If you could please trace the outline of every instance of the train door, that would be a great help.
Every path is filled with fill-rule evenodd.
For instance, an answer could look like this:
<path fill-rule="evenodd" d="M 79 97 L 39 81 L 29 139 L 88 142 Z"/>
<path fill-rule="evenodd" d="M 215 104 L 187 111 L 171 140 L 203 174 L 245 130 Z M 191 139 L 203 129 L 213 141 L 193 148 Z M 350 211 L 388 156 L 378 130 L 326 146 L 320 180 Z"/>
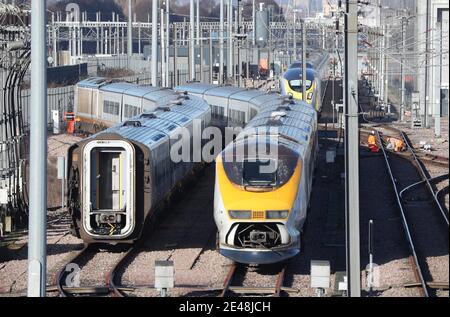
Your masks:
<path fill-rule="evenodd" d="M 124 141 L 95 140 L 87 143 L 83 151 L 84 152 L 83 195 L 83 225 L 86 232 L 93 236 L 119 236 L 124 237 L 131 233 L 134 223 L 134 194 L 135 190 L 133 186 L 134 182 L 134 152 L 132 146 Z"/>
<path fill-rule="evenodd" d="M 103 210 L 116 210 L 116 211 L 124 209 L 124 198 L 125 190 L 123 186 L 123 151 L 116 151 L 112 152 L 108 151 L 103 151 L 96 153 L 98 157 L 96 161 L 100 163 L 97 168 L 96 179 L 97 185 L 93 190 L 97 192 L 95 196 L 97 201 L 98 209 Z"/>

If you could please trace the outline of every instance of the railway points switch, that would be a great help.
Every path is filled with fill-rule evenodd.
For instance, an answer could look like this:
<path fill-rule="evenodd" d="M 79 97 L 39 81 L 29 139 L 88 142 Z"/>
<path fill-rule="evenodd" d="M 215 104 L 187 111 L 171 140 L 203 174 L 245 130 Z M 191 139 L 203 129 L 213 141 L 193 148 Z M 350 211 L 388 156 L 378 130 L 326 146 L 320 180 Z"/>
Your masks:
<path fill-rule="evenodd" d="M 311 260 L 311 287 L 314 288 L 320 288 L 325 289 L 330 287 L 330 261 Z"/>

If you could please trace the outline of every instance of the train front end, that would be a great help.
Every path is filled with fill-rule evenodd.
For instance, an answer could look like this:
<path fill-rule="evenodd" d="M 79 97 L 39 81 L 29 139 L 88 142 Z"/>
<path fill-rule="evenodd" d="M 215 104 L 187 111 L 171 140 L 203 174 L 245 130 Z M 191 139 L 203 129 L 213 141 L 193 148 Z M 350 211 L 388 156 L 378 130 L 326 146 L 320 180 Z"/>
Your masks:
<path fill-rule="evenodd" d="M 70 147 L 68 155 L 68 207 L 73 219 L 73 232 L 87 243 L 100 242 L 110 243 L 129 242 L 136 240 L 142 230 L 143 216 L 138 211 L 144 209 L 141 202 L 136 199 L 136 191 L 137 185 L 142 184 L 141 173 L 143 165 L 136 161 L 136 157 L 140 155 L 140 149 L 129 141 L 114 135 L 101 134 L 97 137 L 88 139 Z"/>
<path fill-rule="evenodd" d="M 241 155 L 236 153 L 243 153 L 250 148 L 256 148 L 257 138 L 244 140 L 240 140 L 228 146 L 216 160 L 216 175 L 214 205 L 214 211 L 215 221 L 218 228 L 218 242 L 219 252 L 224 256 L 240 263 L 255 264 L 266 264 L 280 262 L 288 259 L 299 253 L 300 245 L 300 238 L 299 225 L 303 221 L 299 211 L 300 198 L 299 191 L 301 175 L 301 163 L 298 152 L 274 139 L 268 139 L 266 145 L 270 143 L 276 150 L 276 154 L 253 155 L 248 153 Z"/>
<path fill-rule="evenodd" d="M 292 96 L 296 100 L 303 100 L 303 96 L 302 93 L 303 89 L 302 70 L 301 68 L 289 68 L 283 75 L 280 79 L 280 90 L 282 95 L 287 96 Z M 307 76 L 306 83 L 306 102 L 313 105 L 317 109 L 317 104 L 318 100 L 316 96 L 318 88 L 318 82 L 314 73 L 314 70 L 308 68 L 306 71 Z"/>

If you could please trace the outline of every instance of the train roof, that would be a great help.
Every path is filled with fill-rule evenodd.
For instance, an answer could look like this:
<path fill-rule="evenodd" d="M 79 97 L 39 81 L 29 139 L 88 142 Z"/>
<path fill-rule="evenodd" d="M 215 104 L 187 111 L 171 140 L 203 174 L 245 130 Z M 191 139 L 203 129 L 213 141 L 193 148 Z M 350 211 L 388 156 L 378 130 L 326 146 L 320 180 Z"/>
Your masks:
<path fill-rule="evenodd" d="M 296 115 L 296 113 L 300 113 L 308 115 L 310 117 L 314 117 L 316 111 L 315 111 L 311 105 L 300 101 L 297 101 L 293 102 L 285 102 L 281 104 L 274 108 L 273 106 L 266 107 L 260 110 L 258 114 L 264 115 L 265 114 L 271 113 L 274 111 L 281 111 L 286 112 L 286 116 L 290 117 Z"/>
<path fill-rule="evenodd" d="M 260 110 L 259 111 L 264 108 L 283 103 L 283 98 L 279 95 L 275 93 L 267 93 L 256 97 L 251 100 L 251 104 L 258 108 Z"/>
<path fill-rule="evenodd" d="M 107 84 L 100 87 L 99 86 L 99 90 L 110 92 L 119 93 L 123 93 L 128 90 L 133 88 L 135 85 L 130 83 L 124 82 L 115 82 L 113 83 Z"/>
<path fill-rule="evenodd" d="M 191 83 L 193 84 L 188 84 L 175 87 L 174 86 L 174 90 L 179 91 L 185 91 L 189 93 L 206 95 L 209 96 L 214 96 L 228 98 L 233 95 L 240 92 L 247 91 L 245 88 L 241 88 L 229 85 L 217 85 L 209 84 L 195 83 Z"/>
<path fill-rule="evenodd" d="M 101 132 L 98 134 L 116 134 L 124 138 L 141 143 L 149 147 L 157 143 L 164 138 L 174 129 L 178 126 L 184 126 L 194 119 L 199 117 L 204 113 L 210 111 L 209 105 L 199 97 L 191 96 L 184 96 L 167 89 L 159 89 L 151 93 L 153 99 L 153 93 L 159 94 L 163 91 L 166 96 L 170 96 L 171 99 L 160 102 L 160 106 L 154 111 L 142 113 L 131 118 L 124 122 L 120 123 Z M 167 92 L 173 92 L 170 94 Z M 134 125 L 136 122 L 137 126 Z"/>
<path fill-rule="evenodd" d="M 241 101 L 248 102 L 255 98 L 266 94 L 265 92 L 255 89 L 247 89 L 243 90 L 240 90 L 242 91 L 233 94 L 230 98 L 232 99 Z"/>
<path fill-rule="evenodd" d="M 165 137 L 167 138 L 167 135 L 163 132 L 159 130 L 155 130 L 154 128 L 143 125 L 137 127 L 132 125 L 121 124 L 121 125 L 108 129 L 101 133 L 109 133 L 116 134 L 126 139 L 144 144 L 148 147 L 150 147 Z"/>
<path fill-rule="evenodd" d="M 233 86 L 217 86 L 213 88 L 206 91 L 205 92 L 204 94 L 210 96 L 224 97 L 226 98 L 239 92 L 246 91 L 244 90 L 246 89 Z"/>
<path fill-rule="evenodd" d="M 78 82 L 77 85 L 79 87 L 86 88 L 97 89 L 109 82 L 108 81 L 106 78 L 102 77 L 91 77 Z"/>
<path fill-rule="evenodd" d="M 181 85 L 174 87 L 175 92 L 176 91 L 185 91 L 191 93 L 199 94 L 203 94 L 207 91 L 214 88 L 220 87 L 221 86 L 211 84 L 197 83 L 192 83 L 190 84 Z"/>
<path fill-rule="evenodd" d="M 144 95 L 143 98 L 150 101 L 160 104 L 164 104 L 163 103 L 176 97 L 177 95 L 174 91 L 167 88 L 160 88 L 153 91 L 149 91 L 149 93 Z"/>
<path fill-rule="evenodd" d="M 159 90 L 164 89 L 160 87 L 156 87 L 149 85 L 144 85 L 140 86 L 138 85 L 134 85 L 127 90 L 123 93 L 130 96 L 141 97 L 145 96 L 147 94 L 152 93 Z"/>

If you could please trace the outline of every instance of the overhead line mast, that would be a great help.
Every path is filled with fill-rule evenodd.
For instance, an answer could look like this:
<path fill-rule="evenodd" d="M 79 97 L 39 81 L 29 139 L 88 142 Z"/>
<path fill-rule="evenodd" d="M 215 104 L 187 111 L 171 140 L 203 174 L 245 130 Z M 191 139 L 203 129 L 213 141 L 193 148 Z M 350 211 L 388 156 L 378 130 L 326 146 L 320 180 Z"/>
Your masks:
<path fill-rule="evenodd" d="M 353 297 L 361 297 L 361 291 L 360 250 L 360 226 L 359 203 L 359 139 L 358 94 L 358 63 L 356 62 L 358 58 L 357 46 L 358 34 L 358 4 L 357 0 L 347 0 L 345 14 L 345 31 L 344 35 L 345 41 L 344 86 L 345 122 L 345 186 L 346 198 L 345 202 L 346 212 L 346 244 L 347 266 L 347 286 L 348 296 Z"/>

